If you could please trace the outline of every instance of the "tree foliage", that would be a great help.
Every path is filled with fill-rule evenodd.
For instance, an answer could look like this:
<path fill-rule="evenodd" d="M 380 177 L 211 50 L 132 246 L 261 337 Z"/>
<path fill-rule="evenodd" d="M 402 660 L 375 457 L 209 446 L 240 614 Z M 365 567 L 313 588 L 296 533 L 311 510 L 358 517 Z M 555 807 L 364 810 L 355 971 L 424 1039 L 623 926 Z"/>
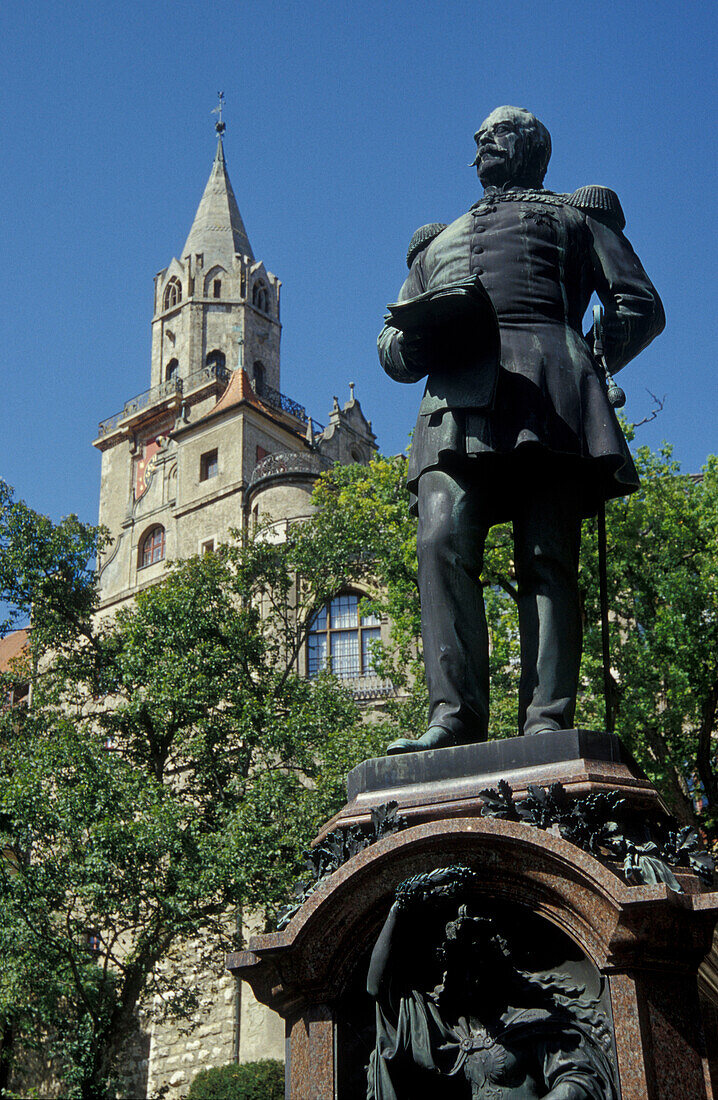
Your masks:
<path fill-rule="evenodd" d="M 178 941 L 205 933 L 218 945 L 232 946 L 227 913 L 245 907 L 270 911 L 286 897 L 300 867 L 303 849 L 322 821 L 341 805 L 346 768 L 377 751 L 371 727 L 362 727 L 353 697 L 329 676 L 302 677 L 297 660 L 311 616 L 333 591 L 338 579 L 304 540 L 276 545 L 254 538 L 175 566 L 164 582 L 146 590 L 113 617 L 98 617 L 95 581 L 86 560 L 104 536 L 71 518 L 55 526 L 6 494 L 0 549 L 0 574 L 11 615 L 32 615 L 29 647 L 11 675 L 32 681 L 32 705 L 0 711 L 2 938 L 0 1012 L 7 1026 L 24 1037 L 52 1022 L 68 1095 L 99 1097 L 112 1092 L 115 1063 L 141 995 L 167 992 L 159 962 Z M 189 1008 L 190 995 L 170 1001 L 174 1012 Z"/>
<path fill-rule="evenodd" d="M 221 1067 L 201 1070 L 193 1080 L 188 1093 L 187 1100 L 283 1100 L 285 1093 L 285 1069 L 283 1063 L 272 1059 L 264 1059 L 259 1061 L 240 1064 L 231 1063 Z"/>

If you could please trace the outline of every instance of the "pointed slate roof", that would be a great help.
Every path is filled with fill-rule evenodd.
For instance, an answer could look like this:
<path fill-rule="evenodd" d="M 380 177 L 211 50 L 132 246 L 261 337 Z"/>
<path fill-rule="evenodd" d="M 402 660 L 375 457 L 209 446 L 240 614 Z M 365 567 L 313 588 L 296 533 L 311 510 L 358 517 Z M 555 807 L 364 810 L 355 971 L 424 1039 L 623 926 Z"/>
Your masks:
<path fill-rule="evenodd" d="M 180 258 L 191 254 L 204 253 L 204 268 L 218 262 L 229 269 L 236 252 L 254 259 L 253 254 L 227 171 L 221 135 L 211 173 Z"/>

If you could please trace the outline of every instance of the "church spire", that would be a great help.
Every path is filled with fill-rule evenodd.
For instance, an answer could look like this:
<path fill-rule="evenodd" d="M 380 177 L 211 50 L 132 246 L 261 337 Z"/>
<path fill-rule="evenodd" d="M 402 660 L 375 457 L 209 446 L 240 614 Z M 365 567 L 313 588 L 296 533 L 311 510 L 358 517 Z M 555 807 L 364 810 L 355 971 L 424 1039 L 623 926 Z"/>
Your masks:
<path fill-rule="evenodd" d="M 215 127 L 218 137 L 217 149 L 211 173 L 197 211 L 188 237 L 181 255 L 203 254 L 205 267 L 218 262 L 229 269 L 235 254 L 246 255 L 253 259 L 253 254 L 227 171 L 223 145 L 223 134 L 227 126 L 222 120 L 222 109 L 225 95 L 219 94 L 219 106 L 213 113 L 220 115 Z"/>

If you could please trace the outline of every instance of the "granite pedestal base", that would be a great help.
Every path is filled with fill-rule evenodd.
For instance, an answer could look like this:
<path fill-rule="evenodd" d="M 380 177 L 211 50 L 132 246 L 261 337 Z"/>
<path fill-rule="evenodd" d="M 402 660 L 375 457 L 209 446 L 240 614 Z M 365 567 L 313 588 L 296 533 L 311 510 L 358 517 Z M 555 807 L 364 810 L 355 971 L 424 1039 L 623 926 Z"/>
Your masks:
<path fill-rule="evenodd" d="M 367 1094 L 363 1069 L 368 1053 L 357 1020 L 371 1013 L 371 1003 L 364 989 L 369 955 L 390 907 L 397 885 L 411 876 L 451 864 L 466 864 L 476 872 L 478 901 L 554 926 L 602 974 L 607 985 L 615 1038 L 614 1063 L 620 1100 L 695 1100 L 714 1096 L 697 990 L 697 972 L 709 950 L 718 912 L 718 893 L 704 888 L 688 871 L 681 875 L 682 893 L 663 884 L 632 886 L 618 872 L 557 835 L 525 823 L 481 817 L 479 791 L 506 778 L 518 796 L 532 783 L 547 785 L 559 779 L 573 795 L 618 788 L 637 814 L 665 812 L 659 796 L 615 738 L 578 730 L 557 734 L 366 761 L 348 776 L 348 803 L 327 828 L 342 828 L 367 821 L 372 807 L 394 799 L 408 820 L 408 827 L 363 849 L 322 883 L 282 932 L 253 937 L 247 950 L 228 957 L 229 970 L 250 983 L 258 999 L 286 1018 L 289 1056 L 288 1095 L 292 1100 L 359 1100 Z"/>

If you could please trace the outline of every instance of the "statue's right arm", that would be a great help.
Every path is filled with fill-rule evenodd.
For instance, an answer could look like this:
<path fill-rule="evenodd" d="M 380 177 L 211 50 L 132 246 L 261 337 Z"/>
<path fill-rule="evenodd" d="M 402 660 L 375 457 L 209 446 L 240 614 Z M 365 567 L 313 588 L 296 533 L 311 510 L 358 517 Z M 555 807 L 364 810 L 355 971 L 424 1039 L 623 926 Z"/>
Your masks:
<path fill-rule="evenodd" d="M 377 340 L 379 359 L 384 370 L 393 380 L 404 383 L 413 383 L 425 376 L 428 370 L 419 340 L 410 340 L 395 327 L 385 324 Z M 398 300 L 403 301 L 422 293 L 426 287 L 423 266 L 423 256 L 419 255 L 414 261 L 409 274 L 401 289 Z"/>

